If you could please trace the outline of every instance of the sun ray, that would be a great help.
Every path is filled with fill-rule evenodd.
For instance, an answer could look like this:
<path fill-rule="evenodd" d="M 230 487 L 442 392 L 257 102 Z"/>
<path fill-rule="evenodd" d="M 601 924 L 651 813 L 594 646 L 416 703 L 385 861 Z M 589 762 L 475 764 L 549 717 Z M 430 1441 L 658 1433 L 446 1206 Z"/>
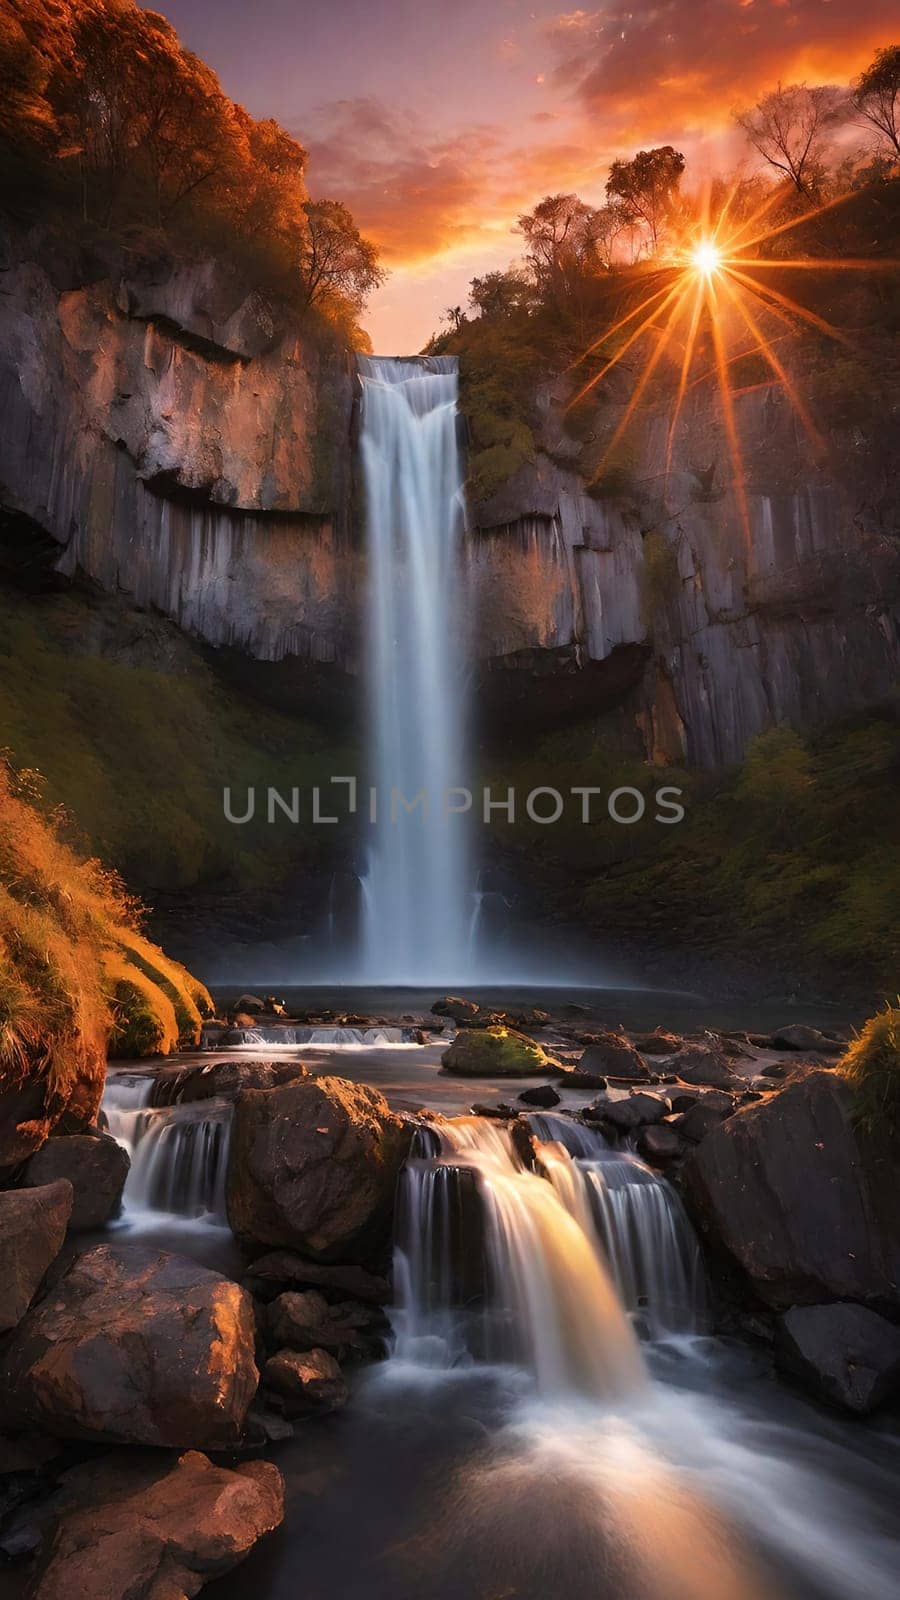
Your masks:
<path fill-rule="evenodd" d="M 732 263 L 727 269 L 730 275 L 737 279 L 753 292 L 764 303 L 771 300 L 796 317 L 806 322 L 830 338 L 852 349 L 852 341 L 840 330 L 824 319 L 768 284 L 759 284 L 748 274 L 742 271 Z"/>
<path fill-rule="evenodd" d="M 743 462 L 729 379 L 727 359 L 715 283 L 710 282 L 708 291 L 711 303 L 711 327 L 723 414 L 723 418 L 732 466 L 733 477 L 732 481 L 746 543 L 749 549 L 752 539 Z"/>
<path fill-rule="evenodd" d="M 759 347 L 765 359 L 782 384 L 803 426 L 818 452 L 824 452 L 824 442 L 800 393 L 791 376 L 772 348 L 737 288 L 729 282 L 727 275 L 723 275 L 722 286 L 751 335 L 759 340 Z"/>
<path fill-rule="evenodd" d="M 682 408 L 694 355 L 699 324 L 705 298 L 705 286 L 703 278 L 698 274 L 695 288 L 694 303 L 680 371 L 678 388 L 674 407 L 667 434 L 665 465 L 665 482 L 667 485 L 670 474 L 675 435 Z"/>
<path fill-rule="evenodd" d="M 614 368 L 627 352 L 650 328 L 659 314 L 666 310 L 673 300 L 685 293 L 684 281 L 679 277 L 675 284 L 669 289 L 664 300 L 627 339 L 615 354 L 568 402 L 566 409 L 569 410 L 582 400 Z"/>
<path fill-rule="evenodd" d="M 682 288 L 681 296 L 666 324 L 662 329 L 655 349 L 646 362 L 641 375 L 633 391 L 622 417 L 595 470 L 594 481 L 599 477 L 612 454 L 624 435 L 649 381 L 669 344 L 676 328 L 687 298 L 687 288 Z"/>
<path fill-rule="evenodd" d="M 616 333 L 626 326 L 645 310 L 659 300 L 671 287 L 668 281 L 663 287 L 646 298 L 630 312 L 610 327 L 604 330 L 603 334 L 594 341 L 572 362 L 566 370 L 571 371 Z"/>

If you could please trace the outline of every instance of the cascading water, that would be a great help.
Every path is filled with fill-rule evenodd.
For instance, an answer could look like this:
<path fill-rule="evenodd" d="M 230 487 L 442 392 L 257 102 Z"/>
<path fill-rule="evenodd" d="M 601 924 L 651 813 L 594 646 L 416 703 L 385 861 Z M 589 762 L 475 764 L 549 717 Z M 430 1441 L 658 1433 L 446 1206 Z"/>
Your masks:
<path fill-rule="evenodd" d="M 361 456 L 366 497 L 370 584 L 367 630 L 371 784 L 377 801 L 363 895 L 362 982 L 427 984 L 469 979 L 472 884 L 464 822 L 447 809 L 463 802 L 455 791 L 466 784 L 462 662 L 453 647 L 455 574 L 464 522 L 462 463 L 457 438 L 458 365 L 452 356 L 404 360 L 358 357 L 362 394 Z"/>
<path fill-rule="evenodd" d="M 110 1132 L 129 1152 L 131 1163 L 124 1194 L 125 1221 L 162 1213 L 225 1222 L 225 1185 L 230 1139 L 232 1106 L 211 1099 L 192 1104 L 153 1105 L 157 1085 L 153 1077 L 119 1076 L 108 1080 L 102 1101 Z"/>
<path fill-rule="evenodd" d="M 653 1335 L 694 1330 L 702 1307 L 702 1276 L 695 1242 L 672 1189 L 640 1163 L 609 1150 L 598 1133 L 558 1116 L 530 1119 L 534 1143 L 487 1119 L 463 1118 L 421 1130 L 402 1179 L 395 1264 L 398 1297 L 397 1356 L 408 1361 L 451 1366 L 467 1359 L 510 1361 L 530 1369 L 543 1393 L 587 1392 L 605 1394 L 634 1390 L 642 1383 L 643 1369 L 632 1321 L 642 1320 Z"/>

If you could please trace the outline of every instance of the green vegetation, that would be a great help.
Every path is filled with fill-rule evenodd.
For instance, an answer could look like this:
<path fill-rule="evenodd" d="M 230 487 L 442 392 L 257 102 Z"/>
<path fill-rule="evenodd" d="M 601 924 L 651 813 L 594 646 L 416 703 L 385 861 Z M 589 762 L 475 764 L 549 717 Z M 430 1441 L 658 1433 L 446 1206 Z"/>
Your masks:
<path fill-rule="evenodd" d="M 860 1125 L 868 1132 L 875 1132 L 884 1127 L 891 1133 L 900 1132 L 900 1000 L 893 1006 L 886 1006 L 867 1022 L 842 1059 L 840 1069 L 856 1091 L 857 1114 Z"/>
<path fill-rule="evenodd" d="M 138 907 L 115 874 L 73 850 L 60 834 L 61 819 L 40 812 L 40 784 L 33 772 L 15 772 L 5 760 L 0 765 L 0 1100 L 26 1090 L 25 1115 L 12 1130 L 5 1120 L 0 1166 L 9 1166 L 32 1151 L 64 1116 L 83 1123 L 94 1118 L 104 1079 L 107 1048 L 111 1041 L 123 1053 L 145 1056 L 199 1043 L 201 1018 L 214 1010 L 207 990 L 142 936 Z"/>
<path fill-rule="evenodd" d="M 129 660 L 123 641 L 134 629 L 134 614 L 113 618 L 120 643 L 114 655 L 90 650 L 93 598 L 76 592 L 33 599 L 0 590 L 0 727 L 17 766 L 39 769 L 44 776 L 46 807 L 62 805 L 72 813 L 90 848 L 145 893 L 204 884 L 252 886 L 271 876 L 275 859 L 281 876 L 333 846 L 334 829 L 293 826 L 286 818 L 269 827 L 261 804 L 253 821 L 238 828 L 223 816 L 223 787 L 231 786 L 236 813 L 242 813 L 247 788 L 273 785 L 286 797 L 296 785 L 305 790 L 335 772 L 355 770 L 354 753 L 337 748 L 311 726 L 260 705 L 221 683 L 202 655 L 171 626 L 156 620 L 151 627 L 166 634 Z M 167 670 L 142 662 L 167 653 L 177 643 L 176 663 Z"/>
<path fill-rule="evenodd" d="M 630 735 L 612 721 L 574 726 L 534 742 L 527 761 L 491 775 L 496 785 L 514 783 L 521 792 L 546 782 L 548 770 L 560 792 L 580 784 L 600 788 L 588 826 L 580 822 L 578 802 L 570 802 L 561 823 L 547 828 L 521 819 L 502 830 L 502 840 L 551 883 L 566 883 L 559 896 L 563 908 L 604 934 L 621 933 L 640 941 L 681 944 L 791 962 L 806 960 L 850 983 L 892 986 L 900 965 L 900 821 L 896 801 L 900 764 L 900 723 L 887 714 L 802 735 L 782 726 L 762 733 L 751 743 L 743 766 L 719 776 L 647 765 Z M 646 817 L 632 826 L 617 826 L 608 817 L 602 796 L 622 784 L 638 788 L 646 799 Z M 686 820 L 674 826 L 654 822 L 653 793 L 663 784 L 683 789 Z"/>

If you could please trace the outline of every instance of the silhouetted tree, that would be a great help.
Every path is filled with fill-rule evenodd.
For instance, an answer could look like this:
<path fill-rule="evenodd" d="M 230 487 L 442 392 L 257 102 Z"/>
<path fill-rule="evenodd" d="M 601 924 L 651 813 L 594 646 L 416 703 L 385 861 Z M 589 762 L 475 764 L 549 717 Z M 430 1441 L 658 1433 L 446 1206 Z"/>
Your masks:
<path fill-rule="evenodd" d="M 605 191 L 612 203 L 618 203 L 623 207 L 626 221 L 640 221 L 648 228 L 652 253 L 656 253 L 663 228 L 675 209 L 681 177 L 685 167 L 685 157 L 671 146 L 665 146 L 639 152 L 631 160 L 617 159 L 611 165 Z"/>
<path fill-rule="evenodd" d="M 808 87 L 805 83 L 784 86 L 780 83 L 753 107 L 737 115 L 736 120 L 753 146 L 768 164 L 790 181 L 801 196 L 814 204 L 818 200 L 821 188 L 824 146 L 829 132 L 846 113 L 846 100 L 842 91 L 834 86 Z"/>
<path fill-rule="evenodd" d="M 891 45 L 877 51 L 872 62 L 855 81 L 852 94 L 853 104 L 861 115 L 887 142 L 895 159 L 900 157 L 900 45 Z"/>
<path fill-rule="evenodd" d="M 470 307 L 484 317 L 505 317 L 524 306 L 533 291 L 526 276 L 520 271 L 510 269 L 505 271 L 493 271 L 471 280 L 469 300 Z"/>
<path fill-rule="evenodd" d="M 386 274 L 379 266 L 376 245 L 361 236 L 347 207 L 337 200 L 306 201 L 304 209 L 309 229 L 300 249 L 300 268 L 307 305 L 321 305 L 336 295 L 359 311 L 370 293 L 383 282 Z"/>

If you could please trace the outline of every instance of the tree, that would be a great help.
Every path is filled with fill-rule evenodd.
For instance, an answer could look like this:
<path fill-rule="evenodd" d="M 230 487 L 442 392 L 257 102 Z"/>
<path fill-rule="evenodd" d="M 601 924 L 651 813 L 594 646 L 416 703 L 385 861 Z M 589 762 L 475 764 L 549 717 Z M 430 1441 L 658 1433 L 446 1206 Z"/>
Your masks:
<path fill-rule="evenodd" d="M 671 146 L 664 146 L 645 151 L 639 151 L 631 160 L 617 159 L 611 165 L 606 187 L 607 196 L 612 203 L 618 202 L 624 209 L 626 221 L 641 221 L 649 230 L 651 250 L 656 253 L 663 228 L 675 209 L 680 181 L 685 167 L 685 157 Z"/>
<path fill-rule="evenodd" d="M 852 102 L 864 119 L 877 130 L 890 146 L 894 158 L 900 157 L 900 44 L 878 49 L 872 62 L 853 84 Z"/>
<path fill-rule="evenodd" d="M 581 279 L 597 270 L 598 261 L 597 242 L 603 233 L 598 211 L 584 203 L 575 194 L 558 194 L 546 197 L 529 213 L 519 217 L 516 227 L 526 240 L 528 268 L 542 298 L 563 301 L 570 298 Z"/>
<path fill-rule="evenodd" d="M 306 202 L 304 208 L 308 225 L 307 235 L 301 246 L 300 269 L 307 305 L 321 305 L 336 296 L 348 303 L 357 311 L 361 310 L 368 295 L 384 281 L 386 274 L 379 266 L 376 246 L 361 236 L 347 207 L 341 202 L 326 199 Z"/>
<path fill-rule="evenodd" d="M 520 271 L 511 269 L 504 271 L 493 271 L 471 280 L 469 302 L 471 308 L 485 318 L 506 317 L 526 304 L 529 296 L 530 286 L 526 276 Z"/>
<path fill-rule="evenodd" d="M 753 146 L 768 164 L 788 179 L 803 198 L 812 203 L 818 202 L 821 185 L 824 147 L 828 134 L 845 113 L 846 101 L 841 90 L 833 86 L 809 87 L 804 83 L 784 86 L 780 83 L 753 107 L 736 116 L 736 120 Z"/>

